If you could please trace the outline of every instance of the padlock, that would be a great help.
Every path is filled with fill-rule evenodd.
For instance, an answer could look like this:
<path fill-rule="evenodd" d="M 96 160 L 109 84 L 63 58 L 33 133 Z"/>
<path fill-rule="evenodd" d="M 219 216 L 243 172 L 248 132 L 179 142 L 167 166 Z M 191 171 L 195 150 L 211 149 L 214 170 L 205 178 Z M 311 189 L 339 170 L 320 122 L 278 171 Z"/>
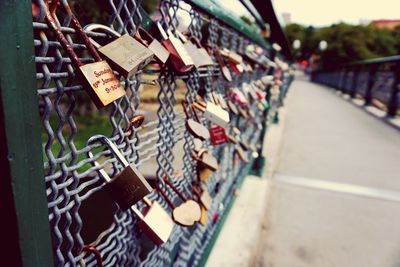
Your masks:
<path fill-rule="evenodd" d="M 234 100 L 241 106 L 243 106 L 247 105 L 248 102 L 246 98 L 242 92 L 236 88 L 233 88 L 231 92 L 231 95 Z"/>
<path fill-rule="evenodd" d="M 104 135 L 95 135 L 88 140 L 87 145 L 89 146 L 97 142 L 99 142 L 107 147 L 113 155 L 124 168 L 124 170 L 114 177 L 110 178 L 106 171 L 103 168 L 96 171 L 102 179 L 106 182 L 106 188 L 111 196 L 122 210 L 126 210 L 151 192 L 153 189 L 143 176 L 134 166 L 129 164 L 113 142 Z M 93 158 L 92 152 L 88 150 L 87 154 L 89 158 Z M 98 167 L 99 163 L 93 159 L 92 165 Z"/>
<path fill-rule="evenodd" d="M 95 61 L 94 63 L 82 64 L 70 43 L 60 29 L 54 18 L 58 2 L 54 0 L 52 2 L 52 10 L 49 11 L 48 0 L 46 0 L 45 3 L 46 10 L 45 15 L 46 22 L 49 28 L 54 32 L 55 36 L 63 48 L 67 53 L 77 71 L 79 69 L 79 74 L 84 84 L 83 85 L 89 95 L 95 104 L 97 108 L 102 108 L 125 95 L 126 93 L 120 82 L 114 74 L 113 71 L 107 62 L 102 59 L 92 44 L 75 16 L 69 8 L 65 8 L 71 20 L 71 23 L 77 34 L 81 37 Z"/>
<path fill-rule="evenodd" d="M 169 53 L 167 49 L 156 39 L 151 36 L 151 34 L 141 27 L 139 27 L 135 35 L 134 34 L 134 38 L 140 42 L 154 53 L 156 59 L 162 64 L 166 63 L 170 54 Z"/>
<path fill-rule="evenodd" d="M 228 100 L 227 103 L 229 110 L 235 115 L 239 115 L 239 112 L 235 104 L 230 100 Z"/>
<path fill-rule="evenodd" d="M 236 64 L 240 64 L 244 61 L 243 60 L 242 56 L 241 56 L 235 52 L 230 50 L 226 48 L 224 48 L 220 50 L 221 55 L 226 58 L 230 61 Z"/>
<path fill-rule="evenodd" d="M 215 57 L 220 68 L 222 75 L 225 79 L 226 81 L 231 82 L 233 81 L 232 76 L 229 69 L 224 62 L 222 57 L 221 56 L 220 52 L 217 49 L 214 54 Z"/>
<path fill-rule="evenodd" d="M 199 152 L 203 145 L 203 143 L 200 139 L 196 138 L 194 138 L 193 141 L 193 149 L 196 153 Z"/>
<path fill-rule="evenodd" d="M 208 214 L 207 209 L 205 207 L 201 206 L 201 216 L 199 222 L 201 225 L 205 226 L 207 224 Z"/>
<path fill-rule="evenodd" d="M 194 63 L 192 59 L 185 48 L 182 42 L 176 37 L 173 34 L 169 29 L 165 32 L 162 26 L 160 20 L 157 23 L 158 28 L 163 39 L 162 43 L 166 48 L 170 54 L 169 58 L 168 60 L 173 67 L 177 72 L 187 72 L 194 67 Z"/>
<path fill-rule="evenodd" d="M 210 138 L 210 134 L 208 129 L 202 124 L 201 124 L 196 112 L 192 107 L 192 112 L 193 112 L 196 119 L 196 120 L 189 118 L 190 117 L 188 111 L 188 105 L 186 101 L 183 101 L 182 104 L 183 109 L 185 114 L 188 119 L 186 121 L 186 127 L 190 133 L 191 134 L 196 138 L 198 138 L 202 141 L 206 140 Z"/>
<path fill-rule="evenodd" d="M 160 245 L 168 241 L 174 227 L 174 223 L 166 211 L 162 207 L 157 201 L 151 202 L 146 196 L 141 200 L 146 204 L 147 208 L 145 209 L 144 214 L 141 212 L 134 206 L 131 207 L 131 211 L 139 218 L 138 225 L 142 230 L 156 245 Z"/>
<path fill-rule="evenodd" d="M 177 206 L 170 200 L 168 196 L 163 190 L 160 185 L 156 184 L 157 191 L 161 194 L 168 204 L 173 210 L 172 215 L 174 222 L 182 226 L 187 227 L 192 226 L 196 222 L 200 220 L 201 213 L 201 209 L 199 204 L 195 201 L 191 199 L 187 199 L 172 185 L 174 187 L 171 187 L 172 182 L 171 184 L 167 184 L 176 192 L 179 192 L 178 196 L 184 201 L 181 204 Z"/>
<path fill-rule="evenodd" d="M 198 197 L 200 204 L 207 210 L 209 210 L 211 208 L 213 200 L 209 193 L 208 192 L 205 187 L 202 187 L 200 192 L 198 186 L 194 185 L 193 186 L 193 191 Z"/>
<path fill-rule="evenodd" d="M 177 189 L 169 179 L 165 175 L 164 180 L 165 184 L 169 186 L 178 196 L 182 201 L 182 204 L 177 207 L 173 209 L 172 215 L 174 219 L 174 221 L 183 226 L 191 226 L 196 222 L 200 220 L 201 212 L 200 206 L 197 202 L 192 199 L 188 199 L 187 197 L 183 195 L 184 194 Z"/>
<path fill-rule="evenodd" d="M 229 113 L 225 110 L 221 108 L 221 107 L 210 102 L 206 102 L 206 107 L 205 107 L 198 103 L 193 103 L 193 106 L 198 109 L 204 112 L 204 117 L 210 121 L 224 128 L 226 128 L 228 125 L 230 121 L 229 117 Z"/>
<path fill-rule="evenodd" d="M 212 125 L 209 132 L 210 132 L 211 143 L 214 145 L 219 145 L 227 142 L 228 140 L 225 129 L 219 126 L 213 125 L 213 127 Z"/>
<path fill-rule="evenodd" d="M 198 161 L 198 162 L 201 167 L 205 167 L 208 168 L 213 171 L 216 171 L 219 167 L 217 159 L 210 153 L 209 153 L 207 149 L 202 149 L 196 154 L 192 154 L 193 158 Z"/>
<path fill-rule="evenodd" d="M 103 46 L 98 43 L 92 38 L 89 39 L 97 49 L 122 76 L 129 78 L 139 70 L 144 68 L 154 57 L 154 53 L 128 34 L 122 35 L 107 26 L 100 24 L 87 24 L 84 29 L 89 32 L 103 32 L 109 35 L 111 35 L 114 40 Z"/>
<path fill-rule="evenodd" d="M 201 44 L 199 40 L 196 37 L 192 36 L 188 38 L 184 35 L 178 31 L 176 31 L 177 34 L 183 43 L 185 47 L 192 59 L 196 68 L 204 67 L 214 65 L 214 63 L 211 57 L 206 50 Z"/>

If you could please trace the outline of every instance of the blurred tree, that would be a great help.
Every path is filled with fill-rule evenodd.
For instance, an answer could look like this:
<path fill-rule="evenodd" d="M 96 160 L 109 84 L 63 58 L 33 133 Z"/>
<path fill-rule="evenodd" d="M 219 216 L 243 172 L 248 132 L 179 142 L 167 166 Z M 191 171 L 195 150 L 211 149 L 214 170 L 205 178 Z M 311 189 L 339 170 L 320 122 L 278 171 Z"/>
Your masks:
<path fill-rule="evenodd" d="M 146 1 L 142 1 L 141 4 L 143 8 L 148 14 L 152 14 L 153 12 L 157 10 L 160 3 L 160 0 L 144 0 Z"/>
<path fill-rule="evenodd" d="M 291 43 L 296 39 L 300 40 L 302 45 L 300 51 L 299 60 L 308 59 L 314 54 L 321 54 L 320 61 L 324 67 L 330 67 L 342 63 L 372 58 L 395 55 L 400 53 L 400 27 L 393 30 L 377 28 L 371 25 L 364 26 L 358 25 L 356 26 L 343 23 L 339 23 L 326 27 L 319 28 L 307 27 L 297 24 L 290 24 L 285 27 L 285 31 L 288 39 Z M 327 41 L 328 45 L 327 50 L 322 53 L 318 49 L 318 45 L 321 40 Z"/>

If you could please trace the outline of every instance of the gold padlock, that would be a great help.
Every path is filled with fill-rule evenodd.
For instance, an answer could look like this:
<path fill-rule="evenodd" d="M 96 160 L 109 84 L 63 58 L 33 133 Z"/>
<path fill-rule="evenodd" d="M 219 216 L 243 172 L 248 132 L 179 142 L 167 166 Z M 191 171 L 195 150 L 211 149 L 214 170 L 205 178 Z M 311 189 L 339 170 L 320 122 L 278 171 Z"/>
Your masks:
<path fill-rule="evenodd" d="M 201 216 L 199 222 L 201 225 L 205 226 L 207 224 L 208 214 L 207 209 L 205 207 L 201 206 Z"/>
<path fill-rule="evenodd" d="M 101 24 L 88 24 L 84 29 L 88 32 L 103 32 L 112 36 L 113 40 L 109 43 L 103 46 L 98 43 L 92 38 L 90 38 L 91 42 L 98 50 L 123 77 L 130 77 L 138 71 L 146 66 L 154 57 L 154 53 L 128 34 L 122 35 L 112 29 L 111 28 Z"/>
<path fill-rule="evenodd" d="M 144 197 L 143 200 L 147 207 L 144 213 L 140 212 L 136 207 L 132 206 L 131 209 L 133 213 L 137 215 L 140 221 L 137 224 L 142 230 L 156 245 L 160 245 L 168 241 L 173 229 L 174 223 L 168 213 L 164 210 L 160 204 L 156 201 L 152 202 L 146 197 Z"/>
<path fill-rule="evenodd" d="M 71 23 L 77 33 L 82 39 L 87 47 L 89 52 L 93 57 L 96 62 L 83 65 L 73 48 L 60 29 L 54 19 L 58 1 L 52 1 L 52 8 L 50 11 L 49 7 L 48 0 L 45 0 L 45 17 L 47 25 L 54 33 L 57 39 L 70 58 L 73 65 L 79 72 L 80 77 L 84 83 L 84 87 L 95 104 L 97 108 L 102 108 L 125 95 L 126 93 L 119 80 L 117 79 L 108 63 L 101 58 L 92 44 L 75 16 L 70 9 L 66 8 L 66 11 L 71 19 Z"/>

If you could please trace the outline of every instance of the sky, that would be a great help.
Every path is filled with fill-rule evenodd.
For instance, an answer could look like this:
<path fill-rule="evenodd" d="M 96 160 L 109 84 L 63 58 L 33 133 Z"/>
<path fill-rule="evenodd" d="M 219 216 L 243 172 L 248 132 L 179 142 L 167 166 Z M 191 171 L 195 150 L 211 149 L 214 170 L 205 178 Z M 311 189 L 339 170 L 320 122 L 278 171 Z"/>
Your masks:
<path fill-rule="evenodd" d="M 299 24 L 318 26 L 325 26 L 342 21 L 353 24 L 359 24 L 360 20 L 389 19 L 400 19 L 400 0 L 325 0 L 272 0 L 274 5 L 275 11 L 282 24 L 282 13 L 286 12 L 291 13 L 291 21 Z"/>

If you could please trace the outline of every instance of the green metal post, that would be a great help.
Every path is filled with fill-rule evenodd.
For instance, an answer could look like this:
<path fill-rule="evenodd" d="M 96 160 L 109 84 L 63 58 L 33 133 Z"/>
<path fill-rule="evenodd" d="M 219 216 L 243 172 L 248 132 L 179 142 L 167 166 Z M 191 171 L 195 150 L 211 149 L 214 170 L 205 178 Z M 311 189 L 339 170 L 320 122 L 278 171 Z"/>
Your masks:
<path fill-rule="evenodd" d="M 388 105 L 387 117 L 394 117 L 397 115 L 398 105 L 399 90 L 400 76 L 400 63 L 398 62 L 396 62 L 395 69 L 395 80 L 391 89 L 391 93 Z"/>
<path fill-rule="evenodd" d="M 8 227 L 1 227 L 2 237 L 6 237 L 5 248 L 1 250 L 4 262 L 7 258 L 7 266 L 41 267 L 54 265 L 52 256 L 50 230 L 45 189 L 40 133 L 40 124 L 37 99 L 32 24 L 31 1 L 23 0 L 1 0 L 0 5 L 0 16 L 2 20 L 0 24 L 0 129 L 0 161 L 2 165 L 2 174 L 0 185 L 2 221 Z"/>

